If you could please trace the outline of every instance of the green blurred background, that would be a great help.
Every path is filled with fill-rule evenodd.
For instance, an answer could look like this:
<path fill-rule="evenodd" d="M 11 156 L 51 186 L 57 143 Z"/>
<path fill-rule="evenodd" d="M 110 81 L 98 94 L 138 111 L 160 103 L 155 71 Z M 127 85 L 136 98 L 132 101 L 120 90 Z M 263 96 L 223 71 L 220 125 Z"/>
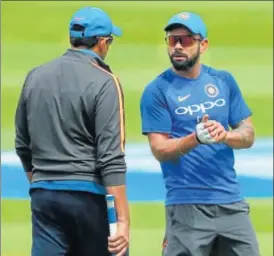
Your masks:
<path fill-rule="evenodd" d="M 209 50 L 203 57 L 203 62 L 214 67 L 228 70 L 235 76 L 247 101 L 254 113 L 254 121 L 258 136 L 272 136 L 273 126 L 273 72 L 272 68 L 273 58 L 273 23 L 272 2 L 217 2 L 149 2 L 145 1 L 141 2 L 77 2 L 11 2 L 7 1 L 2 3 L 2 102 L 2 123 L 1 127 L 2 137 L 1 143 L 2 149 L 14 149 L 14 113 L 19 92 L 27 72 L 34 67 L 52 59 L 64 53 L 69 46 L 68 39 L 68 24 L 71 16 L 78 8 L 92 4 L 103 9 L 108 12 L 116 24 L 123 29 L 124 36 L 116 39 L 106 60 L 120 79 L 124 89 L 126 109 L 126 129 L 128 142 L 136 142 L 145 140 L 141 134 L 139 107 L 139 100 L 143 89 L 147 83 L 169 66 L 169 61 L 166 51 L 163 28 L 167 21 L 173 14 L 185 10 L 198 12 L 204 19 L 208 27 L 210 44 Z"/>
<path fill-rule="evenodd" d="M 87 1 L 61 2 L 17 2 L 6 1 L 2 4 L 1 79 L 2 90 L 1 101 L 1 133 L 2 137 L 1 144 L 2 150 L 12 150 L 14 146 L 14 113 L 21 87 L 27 72 L 34 67 L 52 59 L 64 53 L 69 46 L 68 39 L 68 23 L 72 14 L 79 8 L 89 5 L 100 7 L 109 13 L 115 23 L 123 29 L 124 36 L 116 39 L 106 60 L 121 81 L 124 89 L 126 109 L 126 124 L 127 142 L 142 142 L 146 140 L 141 135 L 141 126 L 139 110 L 139 102 L 142 91 L 146 84 L 170 65 L 165 46 L 163 28 L 167 21 L 173 14 L 183 11 L 191 11 L 198 12 L 204 19 L 208 27 L 209 33 L 210 48 L 202 58 L 203 63 L 232 72 L 239 84 L 244 95 L 254 114 L 254 120 L 257 136 L 262 137 L 273 137 L 273 8 L 273 3 L 261 1 L 231 2 L 217 1 L 213 2 L 157 1 L 128 2 L 124 1 L 102 2 Z M 131 204 L 132 214 L 132 256 L 153 256 L 160 255 L 160 247 L 164 226 L 164 209 L 162 204 L 148 204 Z M 31 245 L 29 201 L 2 200 L 2 256 L 27 256 Z M 250 200 L 253 209 L 252 217 L 259 239 L 263 256 L 273 255 L 273 239 L 272 200 Z"/>

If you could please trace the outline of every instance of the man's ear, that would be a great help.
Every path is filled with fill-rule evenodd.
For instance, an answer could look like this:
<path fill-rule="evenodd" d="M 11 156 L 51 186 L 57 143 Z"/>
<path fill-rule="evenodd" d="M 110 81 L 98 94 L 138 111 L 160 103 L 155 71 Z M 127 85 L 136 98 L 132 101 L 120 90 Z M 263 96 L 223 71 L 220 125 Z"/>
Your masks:
<path fill-rule="evenodd" d="M 203 54 L 208 48 L 209 44 L 208 39 L 204 39 L 201 43 L 200 48 L 200 53 Z"/>
<path fill-rule="evenodd" d="M 105 45 L 104 39 L 102 38 L 98 38 L 98 41 L 97 46 L 100 51 L 102 51 L 104 49 Z"/>

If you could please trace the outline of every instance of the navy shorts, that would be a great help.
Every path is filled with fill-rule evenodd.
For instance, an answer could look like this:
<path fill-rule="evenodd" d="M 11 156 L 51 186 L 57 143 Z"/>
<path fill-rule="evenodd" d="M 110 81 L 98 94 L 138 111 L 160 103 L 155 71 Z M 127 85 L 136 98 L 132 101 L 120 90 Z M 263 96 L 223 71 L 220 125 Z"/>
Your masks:
<path fill-rule="evenodd" d="M 36 189 L 30 192 L 31 198 L 32 222 L 32 256 L 108 256 L 112 255 L 108 251 L 108 243 L 107 239 L 109 235 L 109 228 L 107 216 L 107 210 L 105 196 L 85 192 Z"/>

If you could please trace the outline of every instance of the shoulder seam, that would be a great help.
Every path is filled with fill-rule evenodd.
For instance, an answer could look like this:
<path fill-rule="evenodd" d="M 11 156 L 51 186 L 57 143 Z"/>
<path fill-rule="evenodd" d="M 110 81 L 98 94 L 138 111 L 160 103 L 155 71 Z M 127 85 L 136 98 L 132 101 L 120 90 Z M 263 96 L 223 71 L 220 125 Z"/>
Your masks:
<path fill-rule="evenodd" d="M 113 74 L 101 67 L 93 62 L 90 62 L 94 67 L 102 71 L 107 74 L 114 79 L 117 79 L 117 77 Z"/>

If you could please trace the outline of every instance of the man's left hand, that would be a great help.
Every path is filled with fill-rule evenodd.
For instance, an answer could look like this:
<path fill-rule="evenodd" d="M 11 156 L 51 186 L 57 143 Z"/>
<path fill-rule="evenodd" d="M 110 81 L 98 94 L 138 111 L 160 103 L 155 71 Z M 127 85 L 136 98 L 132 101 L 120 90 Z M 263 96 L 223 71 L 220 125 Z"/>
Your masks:
<path fill-rule="evenodd" d="M 225 141 L 227 136 L 228 131 L 223 127 L 223 125 L 216 121 L 212 120 L 208 120 L 205 124 L 204 122 L 204 128 L 207 129 L 211 137 L 214 138 L 215 142 L 216 143 L 220 143 Z"/>

